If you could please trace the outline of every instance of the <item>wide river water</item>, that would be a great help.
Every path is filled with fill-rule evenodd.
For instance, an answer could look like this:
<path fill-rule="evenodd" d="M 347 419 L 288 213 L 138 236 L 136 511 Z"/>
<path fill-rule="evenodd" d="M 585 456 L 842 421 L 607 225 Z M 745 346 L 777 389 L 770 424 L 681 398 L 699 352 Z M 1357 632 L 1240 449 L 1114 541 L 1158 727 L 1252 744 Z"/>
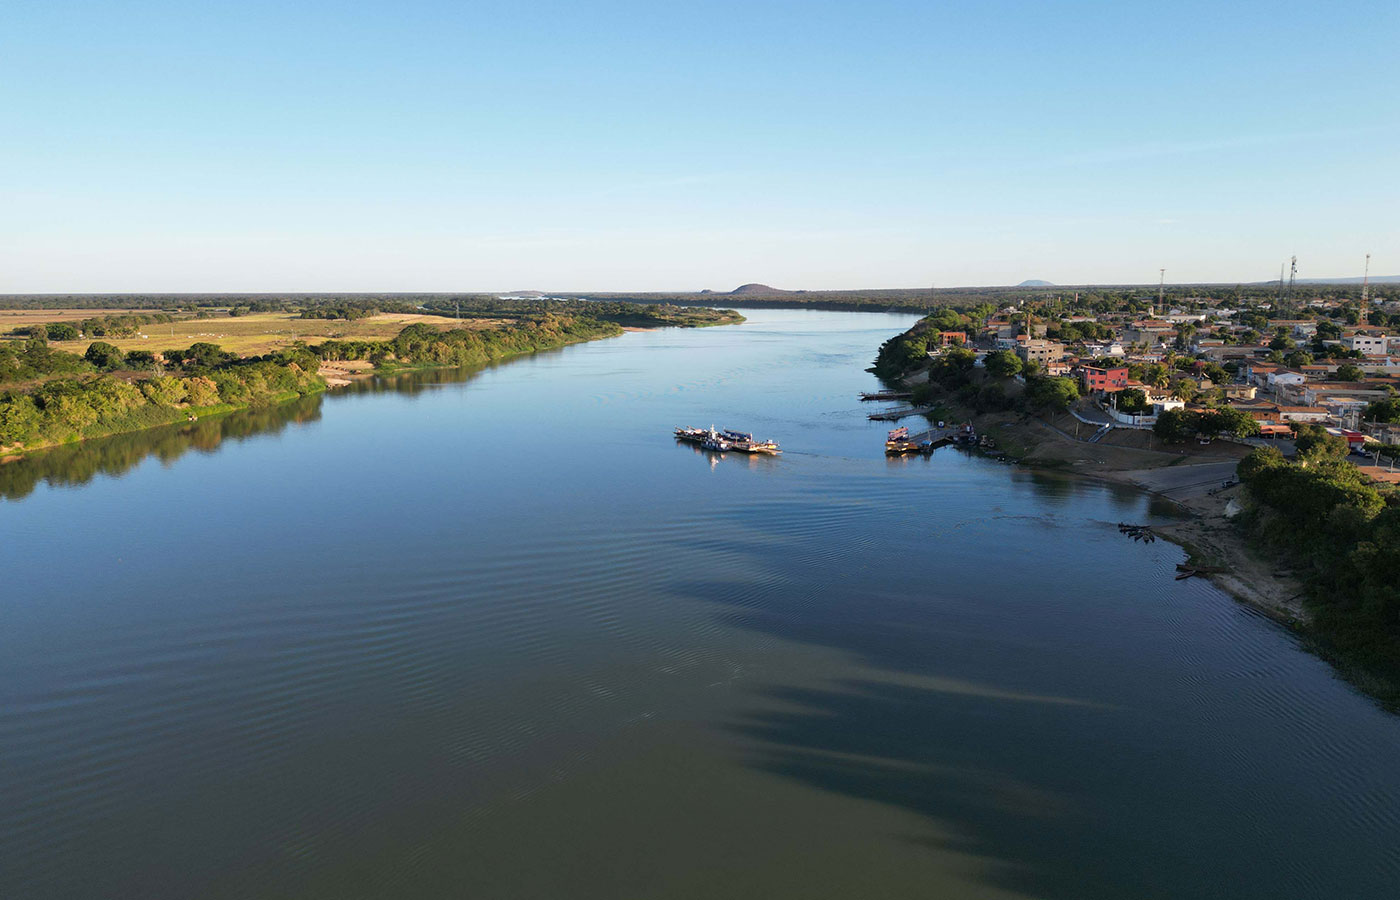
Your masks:
<path fill-rule="evenodd" d="M 0 898 L 963 898 L 1392 898 L 1400 894 L 1400 721 L 1357 693 L 1285 631 L 1200 580 L 1173 581 L 1179 548 L 1124 539 L 1114 525 L 1172 514 L 1135 490 L 1016 469 L 946 447 L 926 459 L 890 460 L 856 393 L 878 386 L 863 368 L 909 315 L 750 310 L 744 326 L 628 334 L 471 372 L 435 372 L 368 384 L 278 407 L 51 452 L 0 469 Z M 717 457 L 671 440 L 673 425 L 714 423 L 779 439 L 782 458 Z"/>

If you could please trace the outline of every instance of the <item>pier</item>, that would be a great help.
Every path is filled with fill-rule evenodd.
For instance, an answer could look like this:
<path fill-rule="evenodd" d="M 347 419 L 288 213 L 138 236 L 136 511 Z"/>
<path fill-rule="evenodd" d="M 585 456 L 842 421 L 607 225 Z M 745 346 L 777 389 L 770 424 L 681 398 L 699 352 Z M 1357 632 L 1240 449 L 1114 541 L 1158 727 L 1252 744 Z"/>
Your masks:
<path fill-rule="evenodd" d="M 907 417 L 931 412 L 935 407 L 929 406 L 916 407 L 910 406 L 879 411 L 868 415 L 869 420 L 882 421 L 895 421 Z"/>

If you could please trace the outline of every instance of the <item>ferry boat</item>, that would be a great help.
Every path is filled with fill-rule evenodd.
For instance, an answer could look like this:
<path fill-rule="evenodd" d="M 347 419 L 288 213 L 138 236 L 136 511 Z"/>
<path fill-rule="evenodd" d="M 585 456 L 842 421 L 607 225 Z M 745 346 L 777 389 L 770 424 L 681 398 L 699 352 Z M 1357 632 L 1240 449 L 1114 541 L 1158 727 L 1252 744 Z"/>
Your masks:
<path fill-rule="evenodd" d="M 930 454 L 934 450 L 948 442 L 947 437 L 940 437 L 934 440 L 926 441 L 918 441 L 912 440 L 907 427 L 900 427 L 889 432 L 886 444 L 886 454 L 896 456 L 914 452 L 925 454 Z"/>
<path fill-rule="evenodd" d="M 776 442 L 769 440 L 756 440 L 752 433 L 742 432 L 728 429 L 717 430 L 712 425 L 709 429 L 699 428 L 676 427 L 674 432 L 677 439 L 700 444 L 703 448 L 722 452 L 732 450 L 753 454 L 768 455 L 779 455 L 782 451 Z"/>

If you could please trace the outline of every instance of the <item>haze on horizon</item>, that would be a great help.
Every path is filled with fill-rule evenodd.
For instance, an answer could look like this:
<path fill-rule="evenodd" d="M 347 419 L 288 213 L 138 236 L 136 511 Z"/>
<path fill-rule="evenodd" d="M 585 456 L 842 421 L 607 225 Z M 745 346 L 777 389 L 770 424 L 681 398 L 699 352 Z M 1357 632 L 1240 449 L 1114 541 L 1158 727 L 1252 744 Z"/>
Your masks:
<path fill-rule="evenodd" d="M 1400 274 L 1400 74 L 1385 60 L 1400 37 L 1400 5 L 1378 2 L 1315 4 L 1169 2 L 1143 6 L 1107 3 L 723 2 L 682 8 L 637 2 L 512 4 L 493 0 L 470 4 L 180 4 L 168 2 L 25 4 L 0 12 L 0 209 L 0 293 L 553 290 L 727 290 L 751 280 L 791 289 L 1058 283 L 1152 283 L 1162 265 L 1173 283 L 1276 279 L 1280 262 L 1297 253 L 1302 278 L 1358 276 L 1367 251 L 1376 275 Z"/>

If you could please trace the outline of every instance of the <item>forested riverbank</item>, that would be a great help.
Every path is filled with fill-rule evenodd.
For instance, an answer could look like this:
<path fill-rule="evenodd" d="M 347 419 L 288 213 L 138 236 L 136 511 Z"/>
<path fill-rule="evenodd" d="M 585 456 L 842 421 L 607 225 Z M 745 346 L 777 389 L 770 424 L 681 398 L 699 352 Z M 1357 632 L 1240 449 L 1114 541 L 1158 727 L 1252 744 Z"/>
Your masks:
<path fill-rule="evenodd" d="M 394 339 L 385 341 L 328 341 L 312 346 L 302 344 L 256 357 L 242 357 L 205 341 L 180 350 L 125 352 L 106 342 L 93 342 L 82 356 L 51 348 L 42 335 L 0 345 L 0 457 L 14 458 L 25 453 L 94 438 L 178 423 L 249 407 L 279 403 L 326 389 L 327 384 L 317 371 L 324 360 L 367 360 L 382 371 L 411 367 L 459 367 L 481 365 L 507 357 L 624 333 L 621 325 L 583 317 L 545 315 L 535 320 L 487 328 L 438 329 L 421 323 L 406 326 Z"/>

